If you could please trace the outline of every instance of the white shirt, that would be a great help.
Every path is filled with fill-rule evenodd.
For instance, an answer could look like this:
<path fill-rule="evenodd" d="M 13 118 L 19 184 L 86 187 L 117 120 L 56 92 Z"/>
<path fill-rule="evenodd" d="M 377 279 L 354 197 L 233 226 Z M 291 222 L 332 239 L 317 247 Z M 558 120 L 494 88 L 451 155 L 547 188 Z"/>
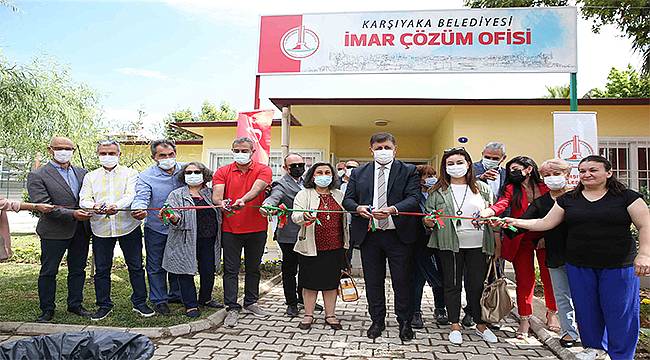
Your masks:
<path fill-rule="evenodd" d="M 500 172 L 498 172 L 495 180 L 487 180 L 487 183 L 491 188 L 494 195 L 495 199 L 499 196 L 500 184 L 501 186 Z"/>
<path fill-rule="evenodd" d="M 378 209 L 378 198 L 379 194 L 378 189 L 378 178 L 380 169 L 382 165 L 376 162 L 374 162 L 375 167 L 374 176 L 373 204 L 372 205 L 374 209 Z M 388 197 L 388 187 L 390 171 L 393 161 L 383 166 L 385 167 L 384 172 L 384 180 L 385 178 L 384 190 L 386 193 L 386 200 Z M 386 230 L 396 229 L 391 215 L 388 218 L 388 224 L 385 229 Z M 375 224 L 377 224 L 377 220 L 375 220 Z"/>
<path fill-rule="evenodd" d="M 475 194 L 469 189 L 468 185 L 459 185 L 451 184 L 451 189 L 453 193 L 454 211 L 453 215 L 457 215 L 459 205 L 462 212 L 459 216 L 468 217 L 472 217 L 486 207 L 486 204 L 480 193 Z M 456 228 L 457 233 L 459 240 L 459 248 L 480 248 L 483 244 L 483 231 L 475 228 L 471 220 L 461 219 L 458 227 L 458 219 L 452 219 Z M 466 199 L 463 201 L 463 196 Z"/>
<path fill-rule="evenodd" d="M 101 167 L 87 174 L 84 178 L 83 184 L 80 191 L 80 207 L 85 208 L 92 208 L 97 204 L 116 205 L 118 209 L 130 207 L 135 195 L 135 187 L 139 173 L 135 170 L 118 164 L 114 169 L 108 171 Z M 127 235 L 140 225 L 140 221 L 133 218 L 128 211 L 119 211 L 117 214 L 106 217 L 106 215 L 96 214 L 90 220 L 91 227 L 93 234 L 99 237 L 116 237 Z"/>

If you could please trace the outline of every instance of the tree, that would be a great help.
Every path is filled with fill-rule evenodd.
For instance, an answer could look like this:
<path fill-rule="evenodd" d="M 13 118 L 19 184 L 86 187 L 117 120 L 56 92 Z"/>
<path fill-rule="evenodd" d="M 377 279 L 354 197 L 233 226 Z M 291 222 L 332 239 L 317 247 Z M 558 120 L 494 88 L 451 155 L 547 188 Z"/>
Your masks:
<path fill-rule="evenodd" d="M 548 93 L 545 97 L 546 98 L 569 98 L 570 96 L 570 87 L 567 83 L 567 85 L 553 86 L 546 86 L 546 89 Z"/>
<path fill-rule="evenodd" d="M 171 123 L 199 121 L 226 121 L 235 120 L 237 117 L 237 113 L 235 109 L 226 102 L 222 102 L 219 107 L 216 106 L 207 100 L 205 100 L 198 115 L 194 115 L 190 108 L 175 111 L 167 115 L 164 120 L 165 124 L 165 137 L 172 139 L 179 140 L 197 139 L 201 137 L 189 131 L 173 126 Z"/>
<path fill-rule="evenodd" d="M 650 0 L 574 0 L 575 6 L 580 6 L 580 10 L 584 19 L 593 20 L 592 31 L 597 34 L 603 25 L 614 25 L 623 32 L 632 40 L 633 50 L 641 54 L 643 59 L 641 68 L 644 75 L 650 75 Z M 563 6 L 570 5 L 568 0 L 465 0 L 465 5 L 474 8 L 528 7 L 545 6 Z"/>
<path fill-rule="evenodd" d="M 605 86 L 605 90 L 595 88 L 589 91 L 585 96 L 587 98 L 645 98 L 650 97 L 650 75 L 642 76 L 629 64 L 625 70 L 619 70 L 615 68 L 611 69 L 608 76 L 608 80 Z"/>
<path fill-rule="evenodd" d="M 25 65 L 11 64 L 0 56 L 0 137 L 0 155 L 8 159 L 10 164 L 13 160 L 24 160 L 33 161 L 39 154 L 43 156 L 52 136 L 59 135 L 70 137 L 80 148 L 78 156 L 82 156 L 86 163 L 95 162 L 95 146 L 102 132 L 99 123 L 99 113 L 97 97 L 94 91 L 84 84 L 74 82 L 70 76 L 67 68 L 59 65 L 52 60 L 34 60 L 31 64 Z"/>

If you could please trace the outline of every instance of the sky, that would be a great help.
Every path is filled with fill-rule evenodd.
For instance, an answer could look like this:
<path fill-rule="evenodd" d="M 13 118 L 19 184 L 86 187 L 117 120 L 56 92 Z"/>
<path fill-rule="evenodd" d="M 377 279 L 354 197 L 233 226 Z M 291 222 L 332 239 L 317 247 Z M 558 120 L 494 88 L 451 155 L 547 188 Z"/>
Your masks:
<path fill-rule="evenodd" d="M 16 13 L 0 7 L 0 50 L 10 62 L 27 63 L 36 57 L 49 57 L 68 67 L 73 78 L 88 85 L 99 93 L 105 122 L 113 124 L 127 123 L 137 117 L 138 109 L 144 109 L 145 136 L 156 136 L 161 119 L 171 111 L 188 108 L 198 112 L 204 99 L 217 104 L 225 100 L 240 111 L 252 110 L 257 57 L 259 15 L 352 11 L 452 9 L 462 8 L 462 0 L 399 1 L 373 0 L 340 1 L 258 0 L 228 1 L 210 0 L 108 1 L 101 0 L 49 1 L 14 0 L 20 11 Z M 267 98 L 280 97 L 406 97 L 429 98 L 535 98 L 545 96 L 545 85 L 561 85 L 569 82 L 569 74 L 392 74 L 388 75 L 315 75 L 265 76 L 261 78 L 261 108 L 274 108 Z M 614 27 L 604 27 L 599 34 L 592 34 L 589 21 L 578 19 L 578 94 L 582 95 L 593 87 L 604 87 L 609 68 L 640 64 L 640 55 L 632 53 L 630 40 Z"/>

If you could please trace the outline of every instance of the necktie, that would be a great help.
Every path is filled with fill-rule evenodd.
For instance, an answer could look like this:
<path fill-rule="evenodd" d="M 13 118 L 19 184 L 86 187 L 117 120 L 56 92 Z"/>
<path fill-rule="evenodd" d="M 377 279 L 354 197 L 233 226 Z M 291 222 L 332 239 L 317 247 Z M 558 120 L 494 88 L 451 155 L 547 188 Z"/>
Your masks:
<path fill-rule="evenodd" d="M 385 171 L 386 167 L 382 165 L 379 169 L 377 185 L 378 198 L 377 205 L 379 209 L 387 207 L 386 181 Z M 381 229 L 385 229 L 388 225 L 388 218 L 381 220 L 377 220 L 377 226 Z"/>

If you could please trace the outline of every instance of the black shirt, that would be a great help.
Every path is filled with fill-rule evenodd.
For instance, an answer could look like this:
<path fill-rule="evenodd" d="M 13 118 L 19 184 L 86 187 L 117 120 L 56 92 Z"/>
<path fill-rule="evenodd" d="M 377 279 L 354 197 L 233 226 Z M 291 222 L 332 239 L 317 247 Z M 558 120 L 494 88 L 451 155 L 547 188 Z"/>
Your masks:
<path fill-rule="evenodd" d="M 216 237 L 218 224 L 217 223 L 217 215 L 214 209 L 210 208 L 196 210 L 197 230 L 197 238 L 212 238 Z M 205 206 L 210 205 L 202 198 L 193 197 L 194 202 L 196 206 Z"/>
<path fill-rule="evenodd" d="M 600 199 L 592 202 L 588 200 L 580 193 L 576 194 L 572 192 L 561 196 L 557 201 L 558 205 L 564 209 L 568 232 L 566 252 L 566 262 L 576 266 L 596 268 L 613 268 L 624 267 L 632 265 L 637 252 L 636 243 L 630 231 L 631 219 L 627 207 L 640 197 L 640 193 L 627 189 L 617 196 L 609 191 Z"/>
<path fill-rule="evenodd" d="M 544 235 L 546 252 L 546 265 L 550 268 L 556 268 L 565 265 L 565 259 L 567 232 L 567 227 L 565 222 L 560 224 L 560 225 L 553 229 L 546 231 Z M 550 192 L 547 193 L 533 201 L 529 206 L 527 210 L 520 218 L 523 219 L 533 219 L 544 218 L 555 204 L 555 200 L 551 196 Z"/>

